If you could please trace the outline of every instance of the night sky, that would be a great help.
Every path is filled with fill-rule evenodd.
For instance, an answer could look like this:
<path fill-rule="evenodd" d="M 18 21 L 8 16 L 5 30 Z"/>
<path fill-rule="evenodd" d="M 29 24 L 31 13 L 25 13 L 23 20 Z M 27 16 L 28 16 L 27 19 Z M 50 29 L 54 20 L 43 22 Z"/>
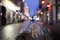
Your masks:
<path fill-rule="evenodd" d="M 33 16 L 36 9 L 38 9 L 39 1 L 40 0 L 25 0 L 25 1 L 27 4 L 30 10 L 30 15 Z"/>

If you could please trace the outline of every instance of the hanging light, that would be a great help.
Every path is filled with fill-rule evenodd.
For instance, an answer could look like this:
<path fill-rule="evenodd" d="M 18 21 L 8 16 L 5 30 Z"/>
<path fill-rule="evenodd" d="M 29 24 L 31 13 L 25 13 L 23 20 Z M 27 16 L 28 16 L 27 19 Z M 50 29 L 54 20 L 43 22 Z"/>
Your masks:
<path fill-rule="evenodd" d="M 46 1 L 42 0 L 42 4 L 46 3 L 44 2 Z"/>

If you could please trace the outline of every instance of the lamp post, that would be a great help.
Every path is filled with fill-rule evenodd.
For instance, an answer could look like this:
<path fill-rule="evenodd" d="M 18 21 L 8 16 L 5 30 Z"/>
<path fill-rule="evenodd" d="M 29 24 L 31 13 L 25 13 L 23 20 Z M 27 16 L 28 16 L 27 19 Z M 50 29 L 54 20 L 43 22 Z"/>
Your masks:
<path fill-rule="evenodd" d="M 44 18 L 44 8 L 45 4 L 44 6 L 45 2 L 44 0 L 41 1 L 42 5 L 42 9 L 41 16 L 42 21 L 45 21 L 43 20 Z"/>
<path fill-rule="evenodd" d="M 48 15 L 50 23 L 51 24 L 53 24 L 53 14 L 52 10 L 53 12 L 52 8 L 52 4 L 51 3 L 47 3 L 48 12 L 49 16 Z"/>
<path fill-rule="evenodd" d="M 51 8 L 51 4 L 49 3 L 47 3 L 47 18 L 48 24 L 52 22 L 52 18 L 50 17 L 52 17 Z"/>
<path fill-rule="evenodd" d="M 58 9 L 57 0 L 55 0 L 55 4 L 56 12 L 56 24 L 58 20 Z"/>
<path fill-rule="evenodd" d="M 46 1 L 44 0 L 40 1 L 42 2 L 42 12 L 43 12 L 42 17 L 44 24 L 46 21 L 46 9 L 45 11 L 46 5 Z"/>

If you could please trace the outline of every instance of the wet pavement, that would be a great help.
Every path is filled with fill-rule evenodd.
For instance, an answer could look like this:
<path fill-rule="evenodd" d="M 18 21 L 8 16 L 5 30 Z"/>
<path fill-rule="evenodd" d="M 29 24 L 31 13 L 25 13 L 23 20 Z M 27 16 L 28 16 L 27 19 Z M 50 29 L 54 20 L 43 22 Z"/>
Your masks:
<path fill-rule="evenodd" d="M 28 31 L 31 32 L 31 26 L 33 28 L 32 26 L 34 26 L 34 30 L 35 28 L 37 29 L 35 30 L 38 33 L 42 35 L 44 34 L 43 31 L 41 30 L 41 25 L 42 25 L 42 23 L 40 23 L 41 25 L 38 24 L 38 22 L 26 21 L 20 23 L 15 23 L 15 24 L 6 25 L 6 26 L 2 27 L 2 30 L 1 30 L 1 37 L 2 39 L 1 40 L 15 40 L 15 38 L 21 33 L 24 31 Z M 34 26 L 34 25 L 36 25 Z M 36 26 L 36 27 L 35 27 Z"/>
<path fill-rule="evenodd" d="M 26 22 L 20 23 L 8 25 L 3 27 L 1 32 L 2 34 L 1 33 L 2 37 L 2 40 L 15 40 L 16 36 L 19 34 L 20 30 L 24 28 L 29 25 L 30 22 L 28 21 Z"/>

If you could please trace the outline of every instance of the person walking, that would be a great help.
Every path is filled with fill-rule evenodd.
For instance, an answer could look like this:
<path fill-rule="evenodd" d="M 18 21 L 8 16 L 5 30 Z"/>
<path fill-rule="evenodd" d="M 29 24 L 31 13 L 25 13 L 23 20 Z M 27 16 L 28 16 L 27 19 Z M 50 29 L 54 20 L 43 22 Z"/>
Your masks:
<path fill-rule="evenodd" d="M 2 24 L 0 25 L 5 26 L 6 24 L 6 8 L 3 6 L 1 6 L 1 8 L 2 12 L 1 10 L 2 16 L 1 22 Z"/>

